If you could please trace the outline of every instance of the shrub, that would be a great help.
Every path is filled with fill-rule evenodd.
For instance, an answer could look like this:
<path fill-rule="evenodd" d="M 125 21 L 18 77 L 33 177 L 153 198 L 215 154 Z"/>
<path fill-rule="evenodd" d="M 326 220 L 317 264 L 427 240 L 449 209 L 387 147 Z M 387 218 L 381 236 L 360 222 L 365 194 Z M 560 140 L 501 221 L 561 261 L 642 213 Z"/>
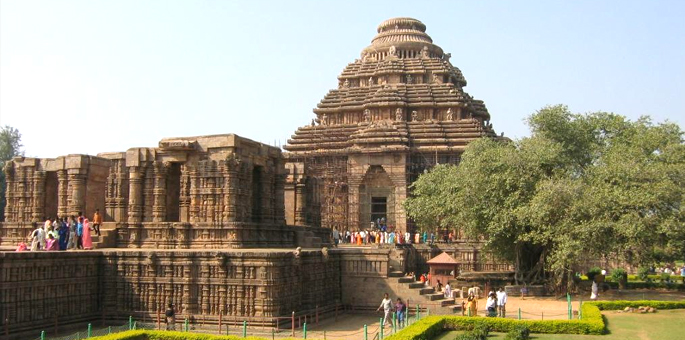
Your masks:
<path fill-rule="evenodd" d="M 662 273 L 661 272 L 660 277 L 661 282 L 670 282 L 670 276 L 672 276 L 668 273 Z"/>
<path fill-rule="evenodd" d="M 595 276 L 600 275 L 601 273 L 601 269 L 597 267 L 593 267 L 588 271 L 586 275 L 589 281 L 590 279 L 590 281 L 594 280 Z"/>
<path fill-rule="evenodd" d="M 505 338 L 505 340 L 529 340 L 530 338 L 530 330 L 524 325 L 518 325 L 513 329 L 508 332 Z"/>
<path fill-rule="evenodd" d="M 485 340 L 487 337 L 489 333 L 490 329 L 490 327 L 488 323 L 484 321 L 480 322 L 478 322 L 473 325 L 472 333 L 477 339 L 478 340 Z"/>
<path fill-rule="evenodd" d="M 631 307 L 636 308 L 641 306 L 652 307 L 659 309 L 685 309 L 685 301 L 664 301 L 642 300 L 629 301 L 623 300 L 617 300 L 615 301 L 599 301 L 587 303 L 586 302 L 583 306 L 590 304 L 596 306 L 600 310 L 620 310 L 626 307 Z M 583 317 L 586 318 L 585 311 L 583 312 Z"/>
<path fill-rule="evenodd" d="M 637 277 L 642 281 L 646 281 L 648 277 L 650 271 L 649 268 L 645 267 L 640 267 L 637 271 Z"/>

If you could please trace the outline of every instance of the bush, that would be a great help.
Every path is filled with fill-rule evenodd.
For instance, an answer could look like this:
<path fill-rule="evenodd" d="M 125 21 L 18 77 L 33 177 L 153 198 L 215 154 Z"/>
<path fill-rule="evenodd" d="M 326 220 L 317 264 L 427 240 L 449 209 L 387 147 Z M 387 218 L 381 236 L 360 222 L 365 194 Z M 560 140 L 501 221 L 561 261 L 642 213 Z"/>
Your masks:
<path fill-rule="evenodd" d="M 471 332 L 477 340 L 485 340 L 489 334 L 490 328 L 487 322 L 483 321 L 484 322 L 479 322 L 475 323 Z"/>
<path fill-rule="evenodd" d="M 668 273 L 661 273 L 660 275 L 660 279 L 662 283 L 670 282 L 670 277 L 672 276 Z"/>
<path fill-rule="evenodd" d="M 586 275 L 588 279 L 588 280 L 593 281 L 595 277 L 596 276 L 601 274 L 601 269 L 597 267 L 593 267 L 588 271 Z"/>
<path fill-rule="evenodd" d="M 505 340 L 529 340 L 530 338 L 530 330 L 524 325 L 519 325 L 507 333 Z"/>
<path fill-rule="evenodd" d="M 94 340 L 266 340 L 265 338 L 251 337 L 244 338 L 237 336 L 222 336 L 198 333 L 177 332 L 169 331 L 137 330 L 128 331 L 97 337 L 88 338 Z"/>
<path fill-rule="evenodd" d="M 590 304 L 594 305 L 600 310 L 620 310 L 626 307 L 631 307 L 636 308 L 641 306 L 652 307 L 659 309 L 685 309 L 685 301 L 664 301 L 642 300 L 629 301 L 623 300 L 619 300 L 615 301 L 600 301 L 585 303 L 583 306 Z M 585 310 L 583 316 L 585 319 Z"/>
<path fill-rule="evenodd" d="M 637 278 L 642 281 L 646 281 L 649 275 L 650 270 L 646 267 L 640 267 L 637 271 Z"/>

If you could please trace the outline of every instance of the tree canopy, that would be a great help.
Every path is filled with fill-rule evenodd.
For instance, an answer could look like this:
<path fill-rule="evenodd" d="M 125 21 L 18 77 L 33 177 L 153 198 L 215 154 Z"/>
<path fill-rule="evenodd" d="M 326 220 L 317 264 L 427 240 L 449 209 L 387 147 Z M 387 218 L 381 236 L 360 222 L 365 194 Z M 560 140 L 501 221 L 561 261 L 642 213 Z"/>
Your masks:
<path fill-rule="evenodd" d="M 509 143 L 485 138 L 469 143 L 458 166 L 439 165 L 420 177 L 412 186 L 412 196 L 405 201 L 406 212 L 418 225 L 458 229 L 468 238 L 484 241 L 485 249 L 498 258 L 515 264 L 517 281 L 527 283 L 549 283 L 560 288 L 570 283 L 573 275 L 582 261 L 610 257 L 635 265 L 651 263 L 657 256 L 685 259 L 685 208 L 682 203 L 685 191 L 685 146 L 679 125 L 667 122 L 655 124 L 647 116 L 631 122 L 623 116 L 602 112 L 575 115 L 564 105 L 544 107 L 527 119 L 532 135 Z"/>
<path fill-rule="evenodd" d="M 23 155 L 21 140 L 21 135 L 17 129 L 9 126 L 0 127 L 0 170 L 4 169 L 5 162 L 16 156 Z M 0 171 L 0 221 L 4 220 L 4 210 L 6 202 L 5 193 L 6 186 L 5 175 L 3 171 Z"/>

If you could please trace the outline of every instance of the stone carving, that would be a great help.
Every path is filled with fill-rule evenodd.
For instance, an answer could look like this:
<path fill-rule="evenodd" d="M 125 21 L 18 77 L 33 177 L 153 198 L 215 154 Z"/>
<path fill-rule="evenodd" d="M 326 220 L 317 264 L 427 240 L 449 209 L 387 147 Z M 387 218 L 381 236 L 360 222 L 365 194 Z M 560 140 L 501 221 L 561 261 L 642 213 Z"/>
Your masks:
<path fill-rule="evenodd" d="M 432 76 L 432 82 L 435 83 L 441 82 L 440 75 L 436 74 L 438 73 L 433 73 Z"/>
<path fill-rule="evenodd" d="M 446 115 L 446 120 L 451 121 L 453 120 L 453 113 L 451 108 L 448 108 Z"/>
<path fill-rule="evenodd" d="M 411 74 L 407 74 L 406 77 L 406 83 L 409 84 L 413 84 L 413 76 Z"/>
<path fill-rule="evenodd" d="M 395 46 L 390 46 L 388 53 L 388 56 L 393 57 L 397 57 L 397 53 L 396 48 Z"/>
<path fill-rule="evenodd" d="M 366 122 L 370 122 L 371 120 L 371 116 L 370 111 L 369 109 L 365 109 L 363 115 L 365 123 Z"/>
<path fill-rule="evenodd" d="M 321 121 L 321 125 L 325 126 L 328 125 L 328 118 L 327 114 L 324 113 L 322 116 Z"/>
<path fill-rule="evenodd" d="M 343 83 L 343 88 L 348 88 L 350 87 L 350 83 L 348 79 L 344 79 L 346 80 Z"/>
<path fill-rule="evenodd" d="M 417 122 L 419 120 L 418 117 L 418 112 L 415 110 L 413 110 L 411 114 L 412 123 L 413 122 Z"/>
<path fill-rule="evenodd" d="M 399 122 L 404 120 L 403 117 L 403 110 L 401 108 L 397 108 L 395 112 L 395 120 Z"/>
<path fill-rule="evenodd" d="M 424 58 L 429 58 L 429 51 L 427 46 L 424 46 L 421 51 L 421 57 Z"/>
<path fill-rule="evenodd" d="M 368 81 L 368 85 L 371 86 L 374 84 L 373 77 L 369 77 Z"/>
<path fill-rule="evenodd" d="M 443 56 L 443 60 L 445 60 L 445 61 L 449 62 L 449 61 L 451 57 L 451 53 L 444 53 Z"/>
<path fill-rule="evenodd" d="M 322 247 L 322 249 L 321 250 L 324 262 L 328 262 L 330 256 L 329 253 L 329 249 L 326 247 Z"/>
<path fill-rule="evenodd" d="M 196 145 L 196 141 L 184 140 L 163 140 L 159 142 L 159 149 L 169 150 L 190 151 L 195 149 Z"/>

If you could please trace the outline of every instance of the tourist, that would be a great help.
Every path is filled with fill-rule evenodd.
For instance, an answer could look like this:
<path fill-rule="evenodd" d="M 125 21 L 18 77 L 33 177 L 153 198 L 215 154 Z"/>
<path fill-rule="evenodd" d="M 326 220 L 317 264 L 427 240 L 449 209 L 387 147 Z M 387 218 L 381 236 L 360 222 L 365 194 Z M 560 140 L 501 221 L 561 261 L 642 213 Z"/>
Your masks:
<path fill-rule="evenodd" d="M 48 217 L 47 219 L 46 217 L 43 227 L 45 238 L 47 238 L 47 234 L 52 224 L 52 221 L 50 217 Z"/>
<path fill-rule="evenodd" d="M 398 296 L 395 306 L 395 313 L 397 324 L 401 329 L 404 325 L 406 306 Z"/>
<path fill-rule="evenodd" d="M 93 221 L 92 226 L 97 236 L 101 236 L 100 229 L 102 222 L 102 216 L 97 208 L 93 217 Z"/>
<path fill-rule="evenodd" d="M 67 223 L 67 227 L 69 234 L 67 245 L 67 250 L 74 249 L 77 247 L 77 241 L 78 243 L 76 232 L 77 225 L 76 223 L 73 215 L 71 215 Z"/>
<path fill-rule="evenodd" d="M 440 280 L 437 280 L 436 291 L 437 292 L 441 292 L 443 287 L 442 282 L 441 284 Z"/>
<path fill-rule="evenodd" d="M 495 293 L 492 291 L 489 292 L 486 303 L 487 315 L 488 317 L 492 317 L 496 316 L 496 312 L 497 300 Z"/>
<path fill-rule="evenodd" d="M 24 251 L 28 250 L 26 243 L 20 241 L 16 249 L 17 252 Z"/>
<path fill-rule="evenodd" d="M 42 227 L 38 227 L 36 223 L 34 222 L 33 224 L 35 229 L 32 234 L 31 239 L 32 240 L 31 245 L 31 251 L 36 251 L 42 249 L 44 249 L 45 245 L 45 233 L 43 228 Z"/>
<path fill-rule="evenodd" d="M 59 239 L 59 250 L 63 251 L 67 249 L 69 238 L 69 230 L 67 225 L 66 218 L 61 218 L 59 227 L 58 231 Z"/>
<path fill-rule="evenodd" d="M 506 308 L 505 307 L 507 300 L 507 294 L 504 289 L 503 287 L 500 287 L 497 293 L 497 298 L 498 316 L 503 317 L 505 317 Z"/>
<path fill-rule="evenodd" d="M 83 249 L 83 233 L 84 231 L 83 218 L 79 215 L 78 220 L 76 227 L 76 235 L 77 241 L 76 248 L 79 249 Z"/>
<path fill-rule="evenodd" d="M 447 299 L 452 298 L 452 292 L 451 287 L 448 281 L 445 285 L 444 292 L 444 297 Z"/>
<path fill-rule="evenodd" d="M 384 311 L 384 315 L 383 324 L 385 326 L 391 326 L 390 322 L 389 324 L 390 319 L 390 315 L 392 308 L 392 301 L 389 297 L 388 293 L 384 293 L 384 298 L 382 301 L 380 305 L 377 309 L 378 312 L 382 307 Z"/>
<path fill-rule="evenodd" d="M 685 285 L 685 264 L 684 264 L 681 269 L 680 271 L 681 279 L 682 277 L 682 281 Z"/>
<path fill-rule="evenodd" d="M 55 251 L 59 250 L 58 241 L 54 238 L 53 234 L 48 234 L 48 238 L 46 242 L 46 251 Z"/>
<path fill-rule="evenodd" d="M 335 229 L 334 227 L 332 234 L 333 233 L 334 246 L 337 247 L 340 241 L 340 234 L 336 227 Z"/>
<path fill-rule="evenodd" d="M 427 243 L 427 241 L 428 235 L 426 231 L 424 231 L 422 235 L 422 243 L 425 243 L 423 244 Z"/>
<path fill-rule="evenodd" d="M 596 281 L 594 279 L 592 283 L 591 294 L 591 300 L 596 300 L 598 297 L 598 286 Z"/>
<path fill-rule="evenodd" d="M 83 248 L 87 250 L 92 249 L 92 240 L 90 232 L 91 230 L 91 224 L 87 218 L 85 220 L 84 218 L 83 229 L 82 242 Z"/>
<path fill-rule="evenodd" d="M 174 331 L 175 329 L 175 316 L 174 305 L 171 303 L 169 303 L 167 308 L 165 312 L 166 322 L 166 330 L 169 331 L 169 330 Z"/>
<path fill-rule="evenodd" d="M 466 307 L 467 315 L 470 316 L 476 316 L 477 314 L 477 306 L 478 308 L 477 298 L 474 294 L 470 293 L 469 293 L 467 298 Z"/>

